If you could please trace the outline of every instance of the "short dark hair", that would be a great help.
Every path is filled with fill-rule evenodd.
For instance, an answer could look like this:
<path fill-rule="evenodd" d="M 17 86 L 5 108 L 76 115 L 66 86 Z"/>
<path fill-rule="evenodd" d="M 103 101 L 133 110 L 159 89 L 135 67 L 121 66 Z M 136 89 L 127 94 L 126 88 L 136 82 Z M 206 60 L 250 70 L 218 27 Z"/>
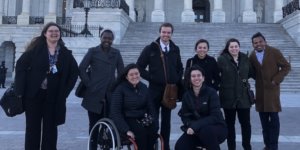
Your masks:
<path fill-rule="evenodd" d="M 106 29 L 102 31 L 100 35 L 100 39 L 102 37 L 104 33 L 111 33 L 114 40 L 114 35 L 113 31 L 109 29 Z"/>
<path fill-rule="evenodd" d="M 195 70 L 197 70 L 201 72 L 204 77 L 205 77 L 205 70 L 203 68 L 196 64 L 193 65 L 193 66 L 189 68 L 184 80 L 185 83 L 184 84 L 186 87 L 188 89 L 192 87 L 191 80 L 191 72 Z"/>
<path fill-rule="evenodd" d="M 251 39 L 253 44 L 253 39 L 258 37 L 262 37 L 264 41 L 266 41 L 264 35 L 263 37 L 262 33 L 258 32 L 254 34 Z"/>
<path fill-rule="evenodd" d="M 134 63 L 131 63 L 129 64 L 122 70 L 120 75 L 118 77 L 116 81 L 112 87 L 111 91 L 113 92 L 117 87 L 119 85 L 123 82 L 127 80 L 126 78 L 128 74 L 128 72 L 132 69 L 136 69 L 140 70 L 139 69 L 138 65 Z"/>
<path fill-rule="evenodd" d="M 230 38 L 226 43 L 225 47 L 222 52 L 221 55 L 227 53 L 229 53 L 229 51 L 228 51 L 230 43 L 235 42 L 237 42 L 240 47 L 240 43 L 239 40 L 238 40 L 234 38 Z"/>
<path fill-rule="evenodd" d="M 170 23 L 166 22 L 162 24 L 161 25 L 159 29 L 159 34 L 161 31 L 162 27 L 171 27 L 171 31 L 173 34 L 174 29 L 173 25 Z"/>
<path fill-rule="evenodd" d="M 197 45 L 201 43 L 206 43 L 209 51 L 209 42 L 205 39 L 201 39 L 197 41 L 195 45 L 195 51 L 197 49 Z"/>

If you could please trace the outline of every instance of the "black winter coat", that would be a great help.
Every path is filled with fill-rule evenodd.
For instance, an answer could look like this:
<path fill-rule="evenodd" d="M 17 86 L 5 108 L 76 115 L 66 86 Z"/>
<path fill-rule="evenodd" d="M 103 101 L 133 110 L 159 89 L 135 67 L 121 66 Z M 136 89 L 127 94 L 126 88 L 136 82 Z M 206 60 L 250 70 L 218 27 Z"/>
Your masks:
<path fill-rule="evenodd" d="M 154 118 L 158 117 L 155 113 L 154 105 L 150 99 L 148 99 L 148 91 L 147 87 L 144 83 L 140 82 L 135 87 L 127 81 L 123 81 L 120 85 L 117 86 L 112 95 L 110 113 L 110 117 L 115 123 L 117 127 L 121 132 L 121 133 L 125 133 L 130 130 L 130 128 L 126 121 L 127 118 L 131 118 L 138 119 L 143 118 L 145 113 L 149 114 L 150 115 Z"/>
<path fill-rule="evenodd" d="M 204 83 L 208 86 L 212 87 L 217 90 L 219 89 L 220 79 L 220 73 L 217 62 L 216 62 L 215 58 L 208 55 L 206 55 L 204 59 L 200 59 L 197 54 L 193 57 L 188 59 L 186 64 L 185 71 L 185 78 L 190 79 L 186 77 L 188 71 L 191 66 L 196 65 L 197 65 L 204 69 L 205 73 L 205 79 Z"/>
<path fill-rule="evenodd" d="M 103 113 L 105 109 L 105 103 L 109 103 L 108 99 L 111 93 L 110 89 L 116 79 L 115 73 L 117 70 L 117 74 L 120 75 L 124 68 L 123 60 L 119 50 L 112 47 L 106 52 L 103 51 L 101 44 L 95 47 L 89 48 L 88 52 L 86 53 L 79 66 L 80 76 L 83 82 L 87 87 L 87 89 L 84 94 L 83 98 L 82 105 L 86 110 L 99 114 Z M 89 66 L 90 68 L 90 73 L 85 72 Z"/>
<path fill-rule="evenodd" d="M 137 61 L 137 64 L 141 73 L 141 76 L 148 81 L 149 81 L 151 87 L 152 84 L 156 85 L 160 85 L 165 86 L 166 82 L 163 65 L 161 57 L 160 46 L 160 45 L 156 43 L 160 43 L 160 38 L 157 39 L 157 40 L 144 48 L 142 52 Z M 172 41 L 169 42 L 170 49 L 168 53 L 164 54 L 165 59 L 166 59 L 165 63 L 166 65 L 167 83 L 174 84 L 178 84 L 181 82 L 183 73 L 183 66 L 181 60 L 180 52 L 179 47 L 175 45 Z M 146 70 L 146 69 L 148 65 L 148 70 Z"/>
<path fill-rule="evenodd" d="M 220 108 L 220 103 L 219 98 L 216 91 L 213 88 L 203 85 L 200 90 L 199 97 L 197 99 L 192 89 L 190 89 L 184 93 L 182 100 L 182 106 L 178 114 L 179 114 L 184 125 L 182 126 L 186 129 L 191 128 L 196 132 L 200 130 L 202 128 L 206 126 L 220 124 L 225 126 L 226 125 L 221 111 Z M 198 102 L 195 101 L 198 100 Z"/>
<path fill-rule="evenodd" d="M 241 52 L 239 54 L 238 60 L 238 64 L 237 66 L 230 54 L 226 53 L 221 55 L 218 59 L 218 63 L 221 74 L 221 80 L 219 94 L 222 108 L 228 109 L 243 108 L 250 108 L 251 106 L 248 93 L 247 88 L 244 81 L 248 81 L 249 78 L 254 76 L 252 67 L 248 59 L 247 55 Z"/>
<path fill-rule="evenodd" d="M 38 92 L 44 79 L 48 77 L 49 71 L 49 59 L 47 46 L 37 48 L 24 52 L 18 60 L 16 64 L 15 89 L 16 94 L 22 96 L 25 103 L 25 112 L 26 110 L 26 103 L 30 103 Z M 53 93 L 46 96 L 50 101 L 55 103 L 56 123 L 57 125 L 64 124 L 65 120 L 66 112 L 66 99 L 70 93 L 74 86 L 77 80 L 79 72 L 78 68 L 77 63 L 74 58 L 71 51 L 67 49 L 62 45 L 59 51 L 58 59 L 56 64 L 58 71 L 55 75 L 59 79 L 53 82 L 48 81 L 48 93 Z M 49 87 L 51 84 L 51 88 Z"/>

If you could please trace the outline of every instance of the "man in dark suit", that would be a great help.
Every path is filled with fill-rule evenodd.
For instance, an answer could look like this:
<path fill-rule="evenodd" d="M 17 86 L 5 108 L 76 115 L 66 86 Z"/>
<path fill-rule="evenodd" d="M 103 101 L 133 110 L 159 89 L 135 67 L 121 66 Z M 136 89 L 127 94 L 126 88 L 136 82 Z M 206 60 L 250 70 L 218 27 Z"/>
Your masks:
<path fill-rule="evenodd" d="M 175 45 L 175 44 L 171 39 L 173 32 L 173 25 L 169 23 L 163 23 L 159 29 L 160 37 L 153 42 L 149 45 L 145 47 L 137 61 L 137 65 L 139 65 L 140 73 L 141 71 L 141 76 L 149 82 L 149 92 L 150 98 L 154 101 L 156 109 L 156 113 L 158 116 L 156 121 L 158 125 L 159 113 L 161 107 L 161 122 L 160 131 L 164 141 L 165 150 L 169 150 L 171 148 L 169 147 L 170 131 L 171 127 L 170 122 L 171 114 L 171 110 L 161 104 L 166 84 L 166 83 L 171 84 L 178 84 L 181 82 L 183 73 L 183 66 L 181 60 L 180 52 L 179 47 Z M 164 56 L 161 58 L 161 50 Z M 161 62 L 163 58 L 165 63 Z M 165 71 L 163 65 L 165 65 Z"/>

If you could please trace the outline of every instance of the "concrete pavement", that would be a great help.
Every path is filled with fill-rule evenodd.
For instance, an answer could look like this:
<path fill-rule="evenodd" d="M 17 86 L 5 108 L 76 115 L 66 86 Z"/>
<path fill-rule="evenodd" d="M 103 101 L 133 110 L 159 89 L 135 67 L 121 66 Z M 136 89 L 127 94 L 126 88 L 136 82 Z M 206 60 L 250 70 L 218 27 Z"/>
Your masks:
<path fill-rule="evenodd" d="M 81 100 L 75 96 L 74 97 L 74 90 L 69 97 L 67 103 L 67 117 L 66 124 L 59 126 L 58 150 L 87 150 L 88 128 L 88 121 L 87 112 L 80 106 Z M 281 129 L 279 141 L 279 149 L 284 150 L 295 150 L 299 149 L 300 145 L 300 120 L 298 115 L 300 115 L 300 93 L 282 93 L 281 96 L 283 110 L 280 114 L 281 125 Z M 11 118 L 6 117 L 3 111 L 4 110 L 0 110 L 0 150 L 20 150 L 24 149 L 24 143 L 25 119 L 24 114 Z M 263 148 L 263 146 L 260 123 L 258 115 L 252 107 L 251 113 L 252 133 L 252 142 L 253 150 L 259 150 Z M 172 114 L 171 143 L 170 143 L 173 148 L 176 141 L 182 133 L 179 127 L 181 125 L 181 121 L 177 114 L 180 107 L 180 103 L 178 103 L 178 107 L 174 110 Z M 239 123 L 236 123 L 237 141 L 237 149 L 242 150 Z M 225 141 L 221 146 L 221 150 L 227 150 L 226 143 Z M 0 94 L 1 96 L 5 89 L 0 89 Z"/>

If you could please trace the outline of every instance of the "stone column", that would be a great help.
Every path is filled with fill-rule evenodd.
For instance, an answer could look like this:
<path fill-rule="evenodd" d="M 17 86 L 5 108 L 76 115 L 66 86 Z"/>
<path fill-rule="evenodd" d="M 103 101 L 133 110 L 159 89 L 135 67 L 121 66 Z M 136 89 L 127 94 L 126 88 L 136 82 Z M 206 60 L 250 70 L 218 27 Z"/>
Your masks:
<path fill-rule="evenodd" d="M 136 20 L 136 16 L 135 9 L 134 5 L 135 7 L 135 0 L 126 0 L 127 5 L 128 3 L 129 9 L 129 16 L 135 23 Z"/>
<path fill-rule="evenodd" d="M 275 3 L 275 7 L 273 15 L 274 19 L 273 17 L 274 21 L 274 23 L 275 23 L 283 18 L 283 14 L 282 10 L 283 4 L 283 0 L 276 0 Z"/>
<path fill-rule="evenodd" d="M 44 24 L 47 24 L 49 22 L 56 22 L 56 19 L 57 15 L 56 17 L 57 4 L 57 0 L 49 0 L 49 5 L 48 16 L 47 14 L 44 18 Z"/>
<path fill-rule="evenodd" d="M 212 13 L 212 22 L 223 23 L 225 22 L 225 12 L 224 12 L 222 7 L 223 5 L 223 0 L 214 0 L 214 9 Z"/>
<path fill-rule="evenodd" d="M 184 22 L 194 22 L 195 16 L 194 11 L 192 9 L 192 0 L 184 0 L 184 9 L 181 15 L 181 21 Z"/>
<path fill-rule="evenodd" d="M 164 8 L 163 1 L 164 0 L 154 0 L 154 10 L 152 12 L 151 17 L 151 21 L 154 22 L 164 22 L 165 20 L 165 13 L 163 9 Z"/>
<path fill-rule="evenodd" d="M 242 22 L 245 23 L 257 23 L 257 18 L 256 14 L 253 10 L 253 0 L 244 0 L 244 9 L 242 18 Z"/>
<path fill-rule="evenodd" d="M 4 15 L 3 12 L 4 6 L 3 8 L 4 4 L 3 5 L 4 1 L 2 0 L 0 0 L 0 24 L 2 24 L 2 16 Z"/>
<path fill-rule="evenodd" d="M 22 11 L 20 15 L 18 15 L 17 20 L 17 24 L 22 25 L 27 25 L 29 24 L 30 8 L 30 0 L 23 0 L 22 7 Z"/>

